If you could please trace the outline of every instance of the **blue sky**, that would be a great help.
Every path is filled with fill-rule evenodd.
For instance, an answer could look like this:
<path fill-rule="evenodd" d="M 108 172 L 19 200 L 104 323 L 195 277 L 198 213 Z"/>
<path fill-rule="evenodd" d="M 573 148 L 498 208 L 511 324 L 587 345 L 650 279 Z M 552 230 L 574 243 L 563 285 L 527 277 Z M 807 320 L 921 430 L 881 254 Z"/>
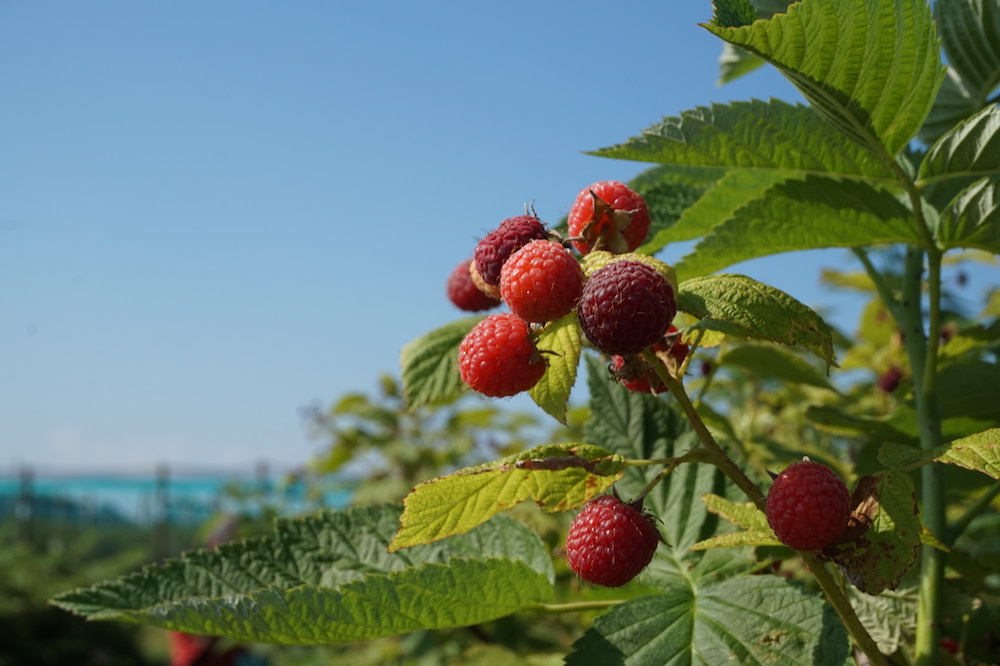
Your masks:
<path fill-rule="evenodd" d="M 330 402 L 347 391 L 371 391 L 381 372 L 398 372 L 398 351 L 409 340 L 460 315 L 444 297 L 444 280 L 481 235 L 532 200 L 541 218 L 556 223 L 581 188 L 597 180 L 631 178 L 646 165 L 595 158 L 581 152 L 623 141 L 664 116 L 715 101 L 798 96 L 780 75 L 764 69 L 725 87 L 715 85 L 720 42 L 695 24 L 711 17 L 711 4 L 704 2 L 553 3 L 365 2 L 4 3 L 0 8 L 0 128 L 0 403 L 0 468 L 37 463 L 62 467 L 141 466 L 160 462 L 238 466 L 264 459 L 291 464 L 305 462 L 322 444 L 307 438 L 301 408 Z M 813 305 L 831 301 L 818 286 L 818 256 L 831 265 L 846 257 L 840 252 L 757 260 L 739 268 Z"/>

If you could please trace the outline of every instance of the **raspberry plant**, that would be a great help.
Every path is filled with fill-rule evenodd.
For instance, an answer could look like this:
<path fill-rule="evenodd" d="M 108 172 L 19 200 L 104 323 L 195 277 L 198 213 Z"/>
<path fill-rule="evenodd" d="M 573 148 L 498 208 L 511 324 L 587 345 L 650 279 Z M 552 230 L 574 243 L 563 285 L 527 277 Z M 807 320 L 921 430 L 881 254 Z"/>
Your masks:
<path fill-rule="evenodd" d="M 998 582 L 986 559 L 993 556 L 1000 490 L 1000 369 L 997 362 L 1000 298 L 971 318 L 946 306 L 945 258 L 1000 253 L 1000 114 L 993 95 L 1000 78 L 1000 5 L 992 0 L 821 0 L 717 0 L 713 19 L 701 27 L 724 42 L 724 81 L 764 64 L 775 67 L 797 87 L 808 104 L 753 100 L 693 109 L 661 120 L 635 138 L 593 154 L 656 164 L 630 184 L 651 215 L 645 239 L 630 238 L 638 206 L 622 212 L 584 186 L 596 211 L 558 241 L 574 251 L 586 283 L 620 261 L 644 263 L 669 289 L 678 315 L 623 355 L 623 364 L 654 372 L 667 391 L 656 395 L 633 392 L 611 379 L 610 357 L 584 335 L 581 310 L 518 329 L 531 381 L 498 383 L 525 391 L 546 415 L 568 424 L 570 395 L 584 367 L 590 408 L 578 441 L 548 443 L 418 482 L 401 506 L 364 507 L 278 521 L 273 536 L 198 552 L 114 581 L 60 594 L 55 604 L 93 619 L 117 619 L 244 640 L 290 644 L 345 643 L 418 631 L 476 626 L 479 633 L 506 616 L 576 616 L 581 622 L 565 652 L 565 664 L 765 663 L 804 664 L 973 663 L 997 654 Z M 640 498 L 665 538 L 643 572 L 611 595 L 575 578 L 557 545 L 508 511 L 530 498 L 542 514 L 569 518 L 592 500 L 615 495 Z M 862 272 L 826 275 L 829 282 L 873 293 L 853 346 L 806 305 L 748 276 L 719 272 L 740 261 L 778 253 L 831 247 L 848 248 Z M 807 456 L 832 468 L 851 491 L 847 523 L 839 537 L 795 552 L 777 540 L 765 514 L 770 475 Z M 418 338 L 402 351 L 403 393 L 410 409 L 451 403 L 469 391 L 459 372 L 459 348 L 484 317 L 458 319 Z M 536 219 L 524 233 L 506 227 L 475 251 L 474 283 L 496 297 L 505 261 L 526 242 L 554 238 Z M 672 322 L 688 351 L 681 362 L 655 347 Z M 671 267 L 653 257 L 671 243 L 698 239 L 694 249 Z M 869 380 L 830 380 L 837 365 L 871 372 Z M 491 356 L 484 365 L 503 371 L 503 357 Z"/>

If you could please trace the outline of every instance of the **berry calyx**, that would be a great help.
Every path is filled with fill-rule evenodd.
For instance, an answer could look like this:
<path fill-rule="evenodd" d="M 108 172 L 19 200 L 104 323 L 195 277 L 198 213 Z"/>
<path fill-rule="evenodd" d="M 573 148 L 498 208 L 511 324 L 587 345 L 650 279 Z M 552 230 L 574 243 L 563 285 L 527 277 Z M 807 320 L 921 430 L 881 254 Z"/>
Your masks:
<path fill-rule="evenodd" d="M 478 312 L 488 310 L 500 305 L 500 300 L 490 296 L 479 289 L 474 282 L 470 270 L 471 260 L 467 260 L 457 265 L 446 282 L 446 292 L 449 299 L 459 309 L 470 312 Z"/>
<path fill-rule="evenodd" d="M 635 355 L 626 357 L 614 354 L 611 359 L 610 369 L 614 378 L 631 391 L 650 394 L 667 393 L 669 389 L 657 373 L 642 357 Z M 663 339 L 652 346 L 653 351 L 660 355 L 666 353 L 670 371 L 680 368 L 686 358 L 689 351 L 689 347 L 679 341 L 679 331 L 675 326 L 671 325 Z"/>
<path fill-rule="evenodd" d="M 845 531 L 851 511 L 849 492 L 844 482 L 827 466 L 807 459 L 791 464 L 775 478 L 766 500 L 766 514 L 768 522 L 778 539 L 786 545 L 796 550 L 811 551 L 824 548 L 836 542 Z"/>
<path fill-rule="evenodd" d="M 474 257 L 476 270 L 484 283 L 493 287 L 499 287 L 500 273 L 502 266 L 515 251 L 532 240 L 547 238 L 547 232 L 542 222 L 534 215 L 523 215 L 504 220 L 498 227 L 486 235 L 477 245 L 474 251 Z"/>
<path fill-rule="evenodd" d="M 651 561 L 661 538 L 650 516 L 642 511 L 642 502 L 627 504 L 614 494 L 600 496 L 587 503 L 571 523 L 566 537 L 566 554 L 571 569 L 585 581 L 608 587 L 619 587 L 633 580 Z"/>
<path fill-rule="evenodd" d="M 545 240 L 532 240 L 512 254 L 502 267 L 500 277 L 500 290 L 502 299 L 514 314 L 529 322 L 542 323 L 557 319 L 569 313 L 575 307 L 583 288 L 583 273 L 577 260 L 561 243 Z"/>
<path fill-rule="evenodd" d="M 577 250 L 583 255 L 593 250 L 605 250 L 615 253 L 631 252 L 641 245 L 648 233 L 651 221 L 646 203 L 640 195 L 620 181 L 604 181 L 595 183 L 579 192 L 568 214 L 567 220 L 569 233 Z"/>
<path fill-rule="evenodd" d="M 458 364 L 461 380 L 472 389 L 488 397 L 507 397 L 530 389 L 539 381 L 546 371 L 547 365 L 540 357 L 531 338 L 528 323 L 511 313 L 501 313 L 488 316 L 473 327 L 459 345 Z"/>
<path fill-rule="evenodd" d="M 636 354 L 659 341 L 667 331 L 677 311 L 673 288 L 659 272 L 644 263 L 623 260 L 610 263 L 596 271 L 586 282 L 578 305 L 580 325 L 588 340 L 597 348 L 610 355 Z"/>

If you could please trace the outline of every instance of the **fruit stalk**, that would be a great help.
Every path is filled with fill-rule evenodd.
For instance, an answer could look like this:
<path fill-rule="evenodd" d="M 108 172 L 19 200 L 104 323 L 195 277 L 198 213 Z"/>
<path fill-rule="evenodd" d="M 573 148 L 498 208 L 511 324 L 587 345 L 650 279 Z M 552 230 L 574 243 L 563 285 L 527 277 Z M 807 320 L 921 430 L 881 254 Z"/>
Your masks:
<path fill-rule="evenodd" d="M 734 482 L 761 511 L 765 511 L 766 497 L 759 488 L 726 453 L 713 437 L 688 396 L 681 381 L 673 377 L 662 363 L 657 362 L 652 350 L 646 350 L 643 355 L 668 387 L 697 434 L 706 452 L 706 461 L 716 466 Z M 868 658 L 871 664 L 878 666 L 888 666 L 888 662 L 858 617 L 846 595 L 824 566 L 812 553 L 797 551 L 809 568 L 855 642 Z"/>

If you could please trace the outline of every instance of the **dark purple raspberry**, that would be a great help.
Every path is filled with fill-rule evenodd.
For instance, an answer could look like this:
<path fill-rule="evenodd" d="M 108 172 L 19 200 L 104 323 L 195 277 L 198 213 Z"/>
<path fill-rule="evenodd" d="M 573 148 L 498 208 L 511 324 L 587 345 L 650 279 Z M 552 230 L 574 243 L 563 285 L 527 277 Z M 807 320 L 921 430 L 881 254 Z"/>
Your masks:
<path fill-rule="evenodd" d="M 622 260 L 608 264 L 597 271 L 586 281 L 578 307 L 580 325 L 588 340 L 598 349 L 612 355 L 636 354 L 660 341 L 668 330 L 677 310 L 673 289 L 667 280 L 651 266 L 634 261 Z"/>
<path fill-rule="evenodd" d="M 538 218 L 531 215 L 523 215 L 504 220 L 499 226 L 484 237 L 477 245 L 474 252 L 474 258 L 479 275 L 486 284 L 495 287 L 499 285 L 501 268 L 508 258 L 517 250 L 532 240 L 546 239 L 547 232 L 543 224 Z"/>

